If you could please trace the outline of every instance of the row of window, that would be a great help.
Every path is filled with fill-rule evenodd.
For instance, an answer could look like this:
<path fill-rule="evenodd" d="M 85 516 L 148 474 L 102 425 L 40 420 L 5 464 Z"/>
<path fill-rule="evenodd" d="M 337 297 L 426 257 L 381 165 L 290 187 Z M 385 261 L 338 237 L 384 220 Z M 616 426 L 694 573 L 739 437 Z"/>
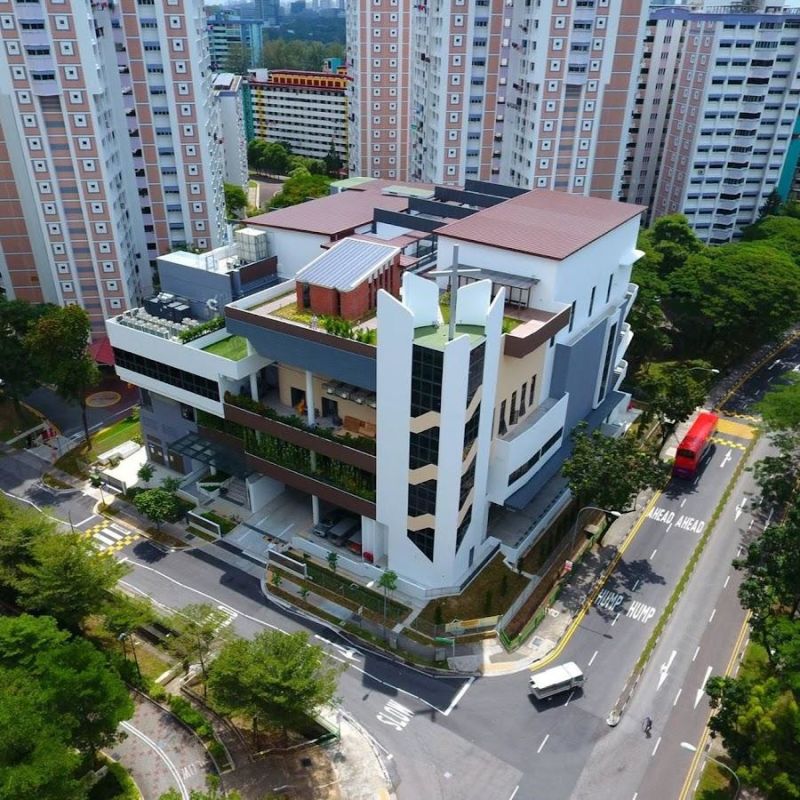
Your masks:
<path fill-rule="evenodd" d="M 508 480 L 508 486 L 510 486 L 522 477 L 542 459 L 546 457 L 551 449 L 560 441 L 563 434 L 563 428 L 560 428 L 554 435 L 550 437 L 538 451 L 519 467 L 510 474 Z"/>
<path fill-rule="evenodd" d="M 216 401 L 220 401 L 219 387 L 218 383 L 203 377 L 118 348 L 114 348 L 115 363 L 119 368 L 127 369 L 147 377 L 164 382 L 170 385 Z"/>

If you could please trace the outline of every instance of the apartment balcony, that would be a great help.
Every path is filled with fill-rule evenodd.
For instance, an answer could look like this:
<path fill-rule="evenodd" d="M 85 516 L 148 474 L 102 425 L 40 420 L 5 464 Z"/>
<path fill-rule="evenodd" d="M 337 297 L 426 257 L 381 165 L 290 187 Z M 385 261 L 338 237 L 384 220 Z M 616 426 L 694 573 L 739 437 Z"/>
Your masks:
<path fill-rule="evenodd" d="M 771 78 L 773 71 L 773 67 L 759 67 L 751 66 L 749 71 L 750 77 L 767 78 Z"/>
<path fill-rule="evenodd" d="M 620 360 L 614 368 L 615 382 L 614 386 L 616 390 L 624 382 L 628 369 L 628 362 L 624 360 Z"/>
<path fill-rule="evenodd" d="M 733 200 L 719 199 L 717 203 L 717 211 L 730 211 L 735 213 L 738 209 L 740 201 L 738 200 Z"/>
<path fill-rule="evenodd" d="M 743 179 L 746 177 L 747 169 L 741 168 L 726 168 L 724 172 L 725 178 L 734 179 Z"/>
<path fill-rule="evenodd" d="M 626 352 L 632 340 L 634 335 L 630 325 L 627 322 L 622 325 L 619 335 L 619 342 L 617 352 L 617 358 L 622 359 Z"/>

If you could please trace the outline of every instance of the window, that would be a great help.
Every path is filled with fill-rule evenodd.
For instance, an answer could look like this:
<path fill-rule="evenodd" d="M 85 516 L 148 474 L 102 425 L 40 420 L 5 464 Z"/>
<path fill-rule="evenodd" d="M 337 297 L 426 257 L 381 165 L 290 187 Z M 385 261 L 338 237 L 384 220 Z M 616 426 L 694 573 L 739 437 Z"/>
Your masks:
<path fill-rule="evenodd" d="M 572 332 L 574 327 L 575 318 L 576 312 L 576 300 L 571 303 L 570 319 L 569 323 L 568 332 Z"/>
<path fill-rule="evenodd" d="M 441 401 L 441 388 L 443 365 L 443 352 L 417 345 L 413 345 L 412 358 L 411 415 L 415 417 L 430 411 L 440 411 Z"/>
<path fill-rule="evenodd" d="M 432 464 L 438 464 L 438 459 L 439 437 L 440 431 L 439 427 L 433 427 L 419 433 L 411 433 L 409 444 L 409 468 L 414 469 Z"/>
<path fill-rule="evenodd" d="M 114 348 L 115 364 L 121 368 L 126 369 L 213 400 L 219 402 L 220 398 L 218 383 L 198 375 L 178 369 L 128 351 Z"/>
<path fill-rule="evenodd" d="M 532 407 L 534 403 L 534 398 L 537 376 L 533 375 L 531 378 L 528 403 L 529 407 Z"/>
<path fill-rule="evenodd" d="M 596 290 L 597 286 L 593 286 L 591 291 L 590 298 L 588 315 L 591 317 L 595 300 Z"/>
<path fill-rule="evenodd" d="M 607 289 L 606 299 L 606 303 L 609 303 L 613 285 L 613 272 L 609 277 Z"/>

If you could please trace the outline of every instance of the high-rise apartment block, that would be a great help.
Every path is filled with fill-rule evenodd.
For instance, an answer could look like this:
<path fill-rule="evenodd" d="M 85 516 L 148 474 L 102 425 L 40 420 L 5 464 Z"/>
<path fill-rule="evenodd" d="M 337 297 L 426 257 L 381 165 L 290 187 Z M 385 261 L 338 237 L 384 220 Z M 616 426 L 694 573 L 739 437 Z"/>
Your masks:
<path fill-rule="evenodd" d="M 633 336 L 626 319 L 637 292 L 629 282 L 642 208 L 600 199 L 470 181 L 463 188 L 349 179 L 337 194 L 254 218 L 237 244 L 254 252 L 239 276 L 227 275 L 239 260 L 226 250 L 211 267 L 184 254 L 163 260 L 162 284 L 170 293 L 107 322 L 120 377 L 143 388 L 142 424 L 149 456 L 183 474 L 184 490 L 198 493 L 209 470 L 224 470 L 228 497 L 235 495 L 249 526 L 241 531 L 266 552 L 260 530 L 320 559 L 335 551 L 339 570 L 353 579 L 375 582 L 386 568 L 397 572 L 399 589 L 418 598 L 454 592 L 499 549 L 514 560 L 539 539 L 570 499 L 559 470 L 571 447 L 570 433 L 580 421 L 613 435 L 623 431 L 629 396 L 619 389 L 626 372 L 625 352 Z M 180 335 L 238 292 L 245 295 L 224 304 L 224 327 L 185 343 Z M 271 279 L 278 284 L 253 291 Z"/>
<path fill-rule="evenodd" d="M 350 152 L 349 157 L 349 171 L 351 175 L 361 175 L 378 178 L 405 180 L 409 178 L 409 147 L 413 117 L 410 106 L 411 42 L 412 3 L 408 0 L 350 0 L 346 7 L 347 69 L 350 80 L 349 89 Z"/>
<path fill-rule="evenodd" d="M 104 318 L 141 301 L 151 288 L 151 270 L 157 255 L 185 242 L 204 249 L 221 243 L 225 232 L 222 196 L 222 172 L 218 112 L 211 95 L 204 17 L 200 0 L 168 0 L 162 3 L 121 0 L 117 3 L 79 0 L 71 3 L 0 3 L 0 180 L 3 184 L 3 225 L 0 229 L 0 281 L 8 295 L 31 300 L 81 304 L 89 313 L 95 338 L 104 335 Z"/>
<path fill-rule="evenodd" d="M 247 127 L 245 119 L 245 92 L 246 80 L 241 76 L 230 73 L 222 73 L 214 76 L 213 93 L 219 107 L 225 182 L 240 186 L 247 192 L 249 176 L 247 154 Z"/>
<path fill-rule="evenodd" d="M 799 152 L 791 144 L 797 128 L 800 99 L 800 14 L 782 4 L 764 0 L 747 6 L 709 6 L 707 10 L 674 7 L 654 11 L 648 24 L 645 49 L 632 119 L 622 197 L 649 206 L 649 219 L 673 212 L 684 213 L 700 238 L 711 243 L 729 242 L 745 226 L 755 221 L 766 198 L 777 188 L 785 197 L 791 189 Z"/>
<path fill-rule="evenodd" d="M 250 70 L 248 80 L 254 137 L 262 140 L 289 144 L 294 154 L 321 160 L 330 153 L 332 147 L 346 165 L 348 156 L 349 138 L 347 79 L 344 75 L 331 72 L 256 69 Z"/>
<path fill-rule="evenodd" d="M 348 65 L 352 79 L 353 140 L 359 143 L 352 151 L 351 172 L 389 179 L 407 174 L 412 179 L 462 185 L 469 179 L 491 180 L 523 188 L 548 188 L 612 198 L 619 189 L 625 133 L 642 43 L 646 9 L 640 0 L 544 0 L 534 3 L 485 0 L 481 2 L 386 0 L 374 4 L 365 2 L 348 5 Z M 407 113 L 411 138 L 392 128 Z M 407 40 L 410 44 L 411 59 L 405 63 L 400 56 Z"/>

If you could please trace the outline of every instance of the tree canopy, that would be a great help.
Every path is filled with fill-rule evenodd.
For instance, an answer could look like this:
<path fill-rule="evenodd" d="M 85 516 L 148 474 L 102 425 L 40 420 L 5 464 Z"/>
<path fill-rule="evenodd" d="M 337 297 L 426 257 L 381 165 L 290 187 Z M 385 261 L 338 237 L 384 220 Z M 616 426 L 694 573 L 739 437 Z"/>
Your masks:
<path fill-rule="evenodd" d="M 138 511 L 146 516 L 155 523 L 158 531 L 162 522 L 167 521 L 177 521 L 182 513 L 182 505 L 175 493 L 161 487 L 145 490 L 137 494 L 134 499 L 134 504 Z"/>
<path fill-rule="evenodd" d="M 301 41 L 276 38 L 266 41 L 262 47 L 261 58 L 261 66 L 274 70 L 281 69 L 320 71 L 323 67 L 324 60 L 328 58 L 336 58 L 343 59 L 345 55 L 343 45 L 337 42 Z"/>
<path fill-rule="evenodd" d="M 251 640 L 235 639 L 224 646 L 209 668 L 208 685 L 213 700 L 227 713 L 240 715 L 252 719 L 254 735 L 264 726 L 274 726 L 287 731 L 303 725 L 306 718 L 318 708 L 333 701 L 340 669 L 330 663 L 322 649 L 310 643 L 306 633 L 285 634 L 279 631 L 265 631 Z"/>
<path fill-rule="evenodd" d="M 227 54 L 224 62 L 221 66 L 221 71 L 233 73 L 239 75 L 246 75 L 248 70 L 253 66 L 253 54 L 251 48 L 242 42 L 231 42 L 228 46 Z"/>
<path fill-rule="evenodd" d="M 589 434 L 583 424 L 576 428 L 573 434 L 573 451 L 562 467 L 562 474 L 568 479 L 570 488 L 580 505 L 592 505 L 610 511 L 622 512 L 628 510 L 640 491 L 646 488 L 664 483 L 669 475 L 670 466 L 661 461 L 655 448 L 643 447 L 640 441 L 630 436 L 614 438 L 604 436 L 598 429 Z"/>
<path fill-rule="evenodd" d="M 224 188 L 225 204 L 226 214 L 228 218 L 238 218 L 247 205 L 247 196 L 243 188 L 236 184 L 225 183 Z"/>
<path fill-rule="evenodd" d="M 765 422 L 773 429 L 800 429 L 800 374 L 794 373 L 789 373 L 781 377 L 781 382 L 773 385 L 757 405 L 756 409 L 762 416 Z"/>
<path fill-rule="evenodd" d="M 307 169 L 302 167 L 292 171 L 291 176 L 283 185 L 281 191 L 275 194 L 270 202 L 270 208 L 282 208 L 298 204 L 307 200 L 325 196 L 329 193 L 330 179 L 323 175 L 313 174 Z"/>

